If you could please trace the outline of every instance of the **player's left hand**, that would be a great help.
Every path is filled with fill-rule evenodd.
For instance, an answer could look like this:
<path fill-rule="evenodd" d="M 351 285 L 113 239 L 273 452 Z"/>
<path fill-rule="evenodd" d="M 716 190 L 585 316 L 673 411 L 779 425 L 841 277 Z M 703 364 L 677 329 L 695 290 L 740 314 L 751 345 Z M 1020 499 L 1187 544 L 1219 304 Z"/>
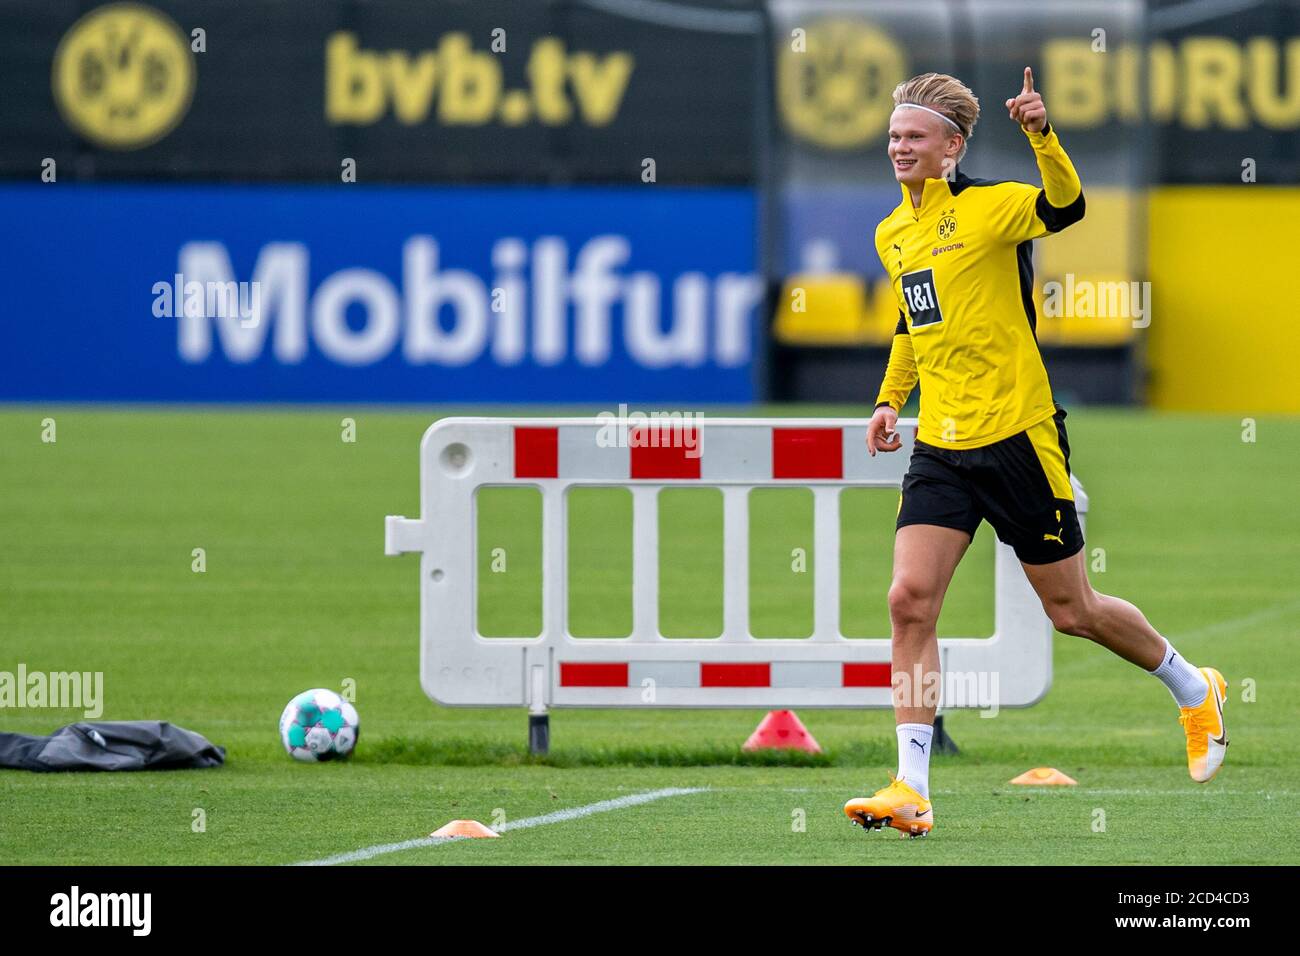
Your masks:
<path fill-rule="evenodd" d="M 1026 66 L 1024 73 L 1023 91 L 1016 97 L 1006 100 L 1005 104 L 1011 118 L 1020 122 L 1023 128 L 1031 132 L 1041 132 L 1047 123 L 1046 110 L 1040 93 L 1034 91 L 1032 69 Z"/>

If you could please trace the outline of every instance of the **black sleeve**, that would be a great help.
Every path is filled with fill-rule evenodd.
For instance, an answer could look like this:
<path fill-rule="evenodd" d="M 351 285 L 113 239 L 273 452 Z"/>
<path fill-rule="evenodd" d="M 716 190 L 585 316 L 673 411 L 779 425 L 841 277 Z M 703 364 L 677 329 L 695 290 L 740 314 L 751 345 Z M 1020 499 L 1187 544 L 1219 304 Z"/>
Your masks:
<path fill-rule="evenodd" d="M 1048 201 L 1045 191 L 1040 189 L 1036 202 L 1035 209 L 1036 214 L 1050 232 L 1055 233 L 1084 218 L 1085 210 L 1085 201 L 1082 189 L 1077 198 L 1067 206 L 1059 208 L 1051 205 Z"/>

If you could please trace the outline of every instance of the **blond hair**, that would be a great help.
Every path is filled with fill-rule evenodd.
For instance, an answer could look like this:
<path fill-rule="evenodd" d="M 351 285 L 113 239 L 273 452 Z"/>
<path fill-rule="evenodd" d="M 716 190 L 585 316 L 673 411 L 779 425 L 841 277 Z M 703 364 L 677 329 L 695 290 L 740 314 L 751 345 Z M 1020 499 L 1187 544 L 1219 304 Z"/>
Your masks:
<path fill-rule="evenodd" d="M 896 106 L 907 105 L 921 106 L 934 111 L 949 119 L 959 130 L 964 139 L 956 159 L 960 161 L 966 153 L 967 145 L 979 116 L 980 109 L 978 99 L 966 85 L 950 75 L 931 72 L 914 77 L 899 84 L 893 91 L 893 101 Z"/>

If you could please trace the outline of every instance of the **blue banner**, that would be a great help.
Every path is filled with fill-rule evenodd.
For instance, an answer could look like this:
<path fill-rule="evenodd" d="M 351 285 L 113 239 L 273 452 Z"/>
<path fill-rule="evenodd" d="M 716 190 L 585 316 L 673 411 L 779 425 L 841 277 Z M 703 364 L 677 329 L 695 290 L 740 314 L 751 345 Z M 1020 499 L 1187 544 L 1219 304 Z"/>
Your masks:
<path fill-rule="evenodd" d="M 749 189 L 669 189 L 652 184 L 609 189 L 215 186 L 0 185 L 5 230 L 0 231 L 4 346 L 0 351 L 0 400 L 531 402 L 745 402 L 754 400 L 753 365 L 763 287 L 756 273 L 756 202 Z"/>

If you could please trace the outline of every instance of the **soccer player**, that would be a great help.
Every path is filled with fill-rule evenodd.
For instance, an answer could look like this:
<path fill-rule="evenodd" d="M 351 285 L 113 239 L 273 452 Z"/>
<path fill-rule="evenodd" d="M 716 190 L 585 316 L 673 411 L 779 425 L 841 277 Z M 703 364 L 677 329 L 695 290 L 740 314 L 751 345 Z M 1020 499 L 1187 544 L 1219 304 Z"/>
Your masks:
<path fill-rule="evenodd" d="M 1085 204 L 1081 183 L 1048 118 L 1028 67 L 1020 93 L 1004 102 L 1010 118 L 1019 123 L 1035 155 L 1043 186 L 969 178 L 957 168 L 980 113 L 972 90 L 952 76 L 927 72 L 894 89 L 888 151 L 902 195 L 900 205 L 876 228 L 875 245 L 897 298 L 900 316 L 867 438 L 869 454 L 897 451 L 896 418 L 918 380 L 922 389 L 918 433 L 900 497 L 889 600 L 893 674 L 939 673 L 936 621 L 951 577 L 982 519 L 1014 550 L 1056 630 L 1094 641 L 1151 674 L 1167 687 L 1179 706 L 1191 778 L 1206 783 L 1221 768 L 1228 742 L 1223 717 L 1227 683 L 1217 669 L 1193 666 L 1127 601 L 1095 592 L 1088 579 L 1070 479 L 1064 408 L 1055 403 L 1036 341 L 1031 242 L 1083 219 Z M 888 786 L 844 805 L 847 817 L 868 829 L 890 825 L 908 836 L 924 836 L 934 825 L 928 774 L 935 711 L 908 682 L 896 679 L 893 697 L 899 753 L 898 771 Z"/>

